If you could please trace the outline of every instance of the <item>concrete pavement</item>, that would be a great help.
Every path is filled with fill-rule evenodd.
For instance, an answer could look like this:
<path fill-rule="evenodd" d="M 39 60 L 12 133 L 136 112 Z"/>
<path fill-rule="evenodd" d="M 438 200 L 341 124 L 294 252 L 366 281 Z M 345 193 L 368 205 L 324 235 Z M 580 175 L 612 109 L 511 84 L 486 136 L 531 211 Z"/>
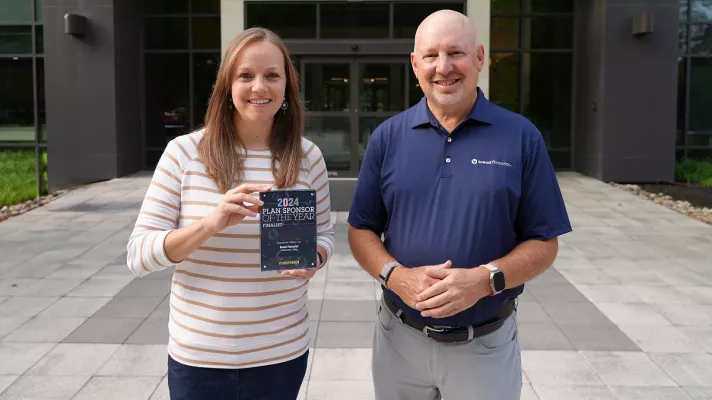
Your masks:
<path fill-rule="evenodd" d="M 712 399 L 712 227 L 599 182 L 573 173 L 563 173 L 559 178 L 575 231 L 561 238 L 559 257 L 553 267 L 529 284 L 520 300 L 519 322 L 525 383 L 522 399 Z M 126 244 L 151 176 L 145 174 L 91 185 L 75 191 L 42 208 L 0 224 L 0 399 L 167 399 L 166 357 L 168 302 L 172 269 L 136 280 L 125 265 Z M 326 269 L 320 271 L 310 284 L 309 303 L 313 341 L 309 367 L 302 391 L 302 399 L 373 399 L 370 365 L 371 340 L 380 288 L 354 261 L 348 248 L 346 214 L 335 212 L 337 252 Z"/>

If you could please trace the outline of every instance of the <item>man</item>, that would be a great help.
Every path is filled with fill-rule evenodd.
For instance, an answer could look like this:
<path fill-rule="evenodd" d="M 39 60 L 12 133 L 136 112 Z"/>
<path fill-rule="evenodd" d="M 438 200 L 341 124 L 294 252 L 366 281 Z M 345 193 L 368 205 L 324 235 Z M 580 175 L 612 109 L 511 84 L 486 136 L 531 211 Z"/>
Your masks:
<path fill-rule="evenodd" d="M 464 15 L 451 11 L 438 11 L 424 20 L 417 30 L 411 61 L 414 72 L 425 95 L 419 104 L 384 122 L 375 131 L 367 147 L 349 217 L 349 242 L 357 262 L 385 287 L 373 343 L 373 377 L 377 399 L 426 400 L 444 398 L 448 400 L 468 399 L 499 400 L 519 399 L 521 391 L 521 361 L 515 314 L 515 299 L 523 290 L 523 284 L 541 273 L 552 264 L 558 251 L 557 236 L 572 231 L 558 183 L 541 134 L 526 118 L 489 103 L 478 86 L 478 75 L 485 61 L 483 46 L 477 44 L 475 28 Z"/>

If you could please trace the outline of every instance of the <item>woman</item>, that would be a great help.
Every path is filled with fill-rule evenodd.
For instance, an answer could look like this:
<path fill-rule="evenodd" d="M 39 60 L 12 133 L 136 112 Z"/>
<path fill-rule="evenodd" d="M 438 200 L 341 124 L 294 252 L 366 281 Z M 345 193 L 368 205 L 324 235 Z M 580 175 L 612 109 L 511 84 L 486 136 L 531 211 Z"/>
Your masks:
<path fill-rule="evenodd" d="M 307 304 L 307 285 L 315 270 L 260 271 L 259 198 L 255 193 L 273 188 L 315 189 L 317 194 L 317 241 L 319 268 L 329 259 L 334 244 L 326 166 L 319 148 L 303 137 L 304 122 L 303 109 L 298 96 L 298 78 L 282 40 L 268 29 L 252 28 L 243 32 L 232 41 L 222 61 L 207 111 L 205 129 L 171 140 L 160 159 L 128 245 L 127 265 L 140 277 L 176 264 L 170 298 L 168 383 L 172 399 L 295 399 L 305 374 L 310 337 Z"/>

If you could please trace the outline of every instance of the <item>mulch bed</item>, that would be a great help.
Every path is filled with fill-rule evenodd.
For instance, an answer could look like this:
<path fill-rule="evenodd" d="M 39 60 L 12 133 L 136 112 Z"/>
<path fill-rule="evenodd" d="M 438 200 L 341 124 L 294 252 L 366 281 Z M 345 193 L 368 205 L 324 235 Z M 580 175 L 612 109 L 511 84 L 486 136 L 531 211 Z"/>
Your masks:
<path fill-rule="evenodd" d="M 712 188 L 708 188 L 697 185 L 661 182 L 653 184 L 639 184 L 641 185 L 610 183 L 614 186 L 620 189 L 625 190 L 647 200 L 651 201 L 708 224 L 712 224 Z"/>

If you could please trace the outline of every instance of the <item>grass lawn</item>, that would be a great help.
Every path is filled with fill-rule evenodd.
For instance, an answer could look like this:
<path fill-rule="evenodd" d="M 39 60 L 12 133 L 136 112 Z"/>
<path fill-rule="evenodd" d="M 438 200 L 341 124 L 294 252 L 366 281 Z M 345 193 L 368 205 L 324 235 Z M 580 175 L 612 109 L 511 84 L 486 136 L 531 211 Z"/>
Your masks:
<path fill-rule="evenodd" d="M 0 153 L 0 207 L 17 204 L 37 197 L 36 188 L 34 151 L 28 150 L 2 150 Z M 46 153 L 42 153 L 42 164 L 44 179 L 42 195 L 47 194 L 46 177 Z"/>
<path fill-rule="evenodd" d="M 698 184 L 705 187 L 712 187 L 712 159 L 708 159 L 704 160 L 684 160 L 677 165 L 676 171 L 678 180 L 688 183 Z"/>

